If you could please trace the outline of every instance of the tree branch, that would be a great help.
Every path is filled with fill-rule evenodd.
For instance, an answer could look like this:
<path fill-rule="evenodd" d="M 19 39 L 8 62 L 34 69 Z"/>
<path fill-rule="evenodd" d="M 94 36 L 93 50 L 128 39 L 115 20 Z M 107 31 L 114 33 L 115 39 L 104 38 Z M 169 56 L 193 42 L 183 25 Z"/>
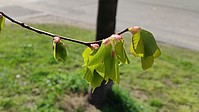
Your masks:
<path fill-rule="evenodd" d="M 24 23 L 16 20 L 14 19 L 2 12 L 0 12 L 1 15 L 5 17 L 5 18 L 18 25 L 19 25 L 24 28 L 30 30 L 39 34 L 41 34 L 49 36 L 53 38 L 56 37 L 60 37 L 61 39 L 77 43 L 88 46 L 89 48 L 91 45 L 92 44 L 96 44 L 96 43 L 98 44 L 102 42 L 102 40 L 94 41 L 90 42 L 80 41 L 82 40 L 73 39 L 68 37 L 62 36 L 55 34 L 42 30 L 35 28 Z M 128 31 L 128 28 L 126 28 L 126 29 L 116 34 L 120 35 Z"/>

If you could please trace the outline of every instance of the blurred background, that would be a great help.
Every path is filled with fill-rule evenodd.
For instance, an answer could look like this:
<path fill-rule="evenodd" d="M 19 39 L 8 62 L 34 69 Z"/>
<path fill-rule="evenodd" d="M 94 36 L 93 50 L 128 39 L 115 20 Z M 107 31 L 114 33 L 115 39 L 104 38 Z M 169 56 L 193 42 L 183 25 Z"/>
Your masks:
<path fill-rule="evenodd" d="M 199 51 L 199 31 L 198 33 L 199 25 L 199 1 L 195 0 L 189 0 L 191 1 L 183 0 L 147 0 L 149 1 L 141 0 L 119 0 L 118 6 L 117 17 L 117 30 L 119 31 L 127 27 L 137 25 L 143 28 L 148 29 L 153 32 L 157 39 L 159 41 L 172 44 L 183 47 Z M 77 0 L 24 0 L 1 0 L 0 6 L 0 10 L 5 12 L 11 16 L 20 19 L 25 19 L 30 22 L 47 22 L 45 23 L 54 22 L 59 23 L 64 22 L 78 26 L 81 26 L 94 29 L 96 24 L 97 8 L 98 0 L 83 0 L 85 1 Z"/>

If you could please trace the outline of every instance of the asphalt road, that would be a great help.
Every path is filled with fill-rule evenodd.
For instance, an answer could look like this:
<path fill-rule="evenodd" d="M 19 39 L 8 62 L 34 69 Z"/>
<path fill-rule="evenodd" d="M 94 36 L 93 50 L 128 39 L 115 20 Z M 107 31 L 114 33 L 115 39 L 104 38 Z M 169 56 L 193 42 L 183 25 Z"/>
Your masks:
<path fill-rule="evenodd" d="M 119 31 L 127 27 L 137 25 L 143 28 L 153 32 L 157 40 L 162 42 L 171 44 L 190 49 L 199 51 L 199 18 L 199 0 L 119 0 L 118 6 L 117 19 L 117 30 Z M 3 11 L 13 17 L 20 20 L 25 20 L 41 22 L 52 22 L 60 21 L 64 23 L 71 24 L 83 27 L 91 28 L 95 28 L 96 22 L 97 8 L 98 0 L 0 0 L 0 11 Z"/>

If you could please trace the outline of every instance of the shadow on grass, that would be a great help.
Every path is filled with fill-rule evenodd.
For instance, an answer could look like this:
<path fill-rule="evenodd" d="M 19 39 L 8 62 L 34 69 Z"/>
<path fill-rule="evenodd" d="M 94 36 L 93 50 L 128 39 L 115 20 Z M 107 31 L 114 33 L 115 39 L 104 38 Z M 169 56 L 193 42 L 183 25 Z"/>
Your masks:
<path fill-rule="evenodd" d="M 140 104 L 130 96 L 127 92 L 128 91 L 125 91 L 120 88 L 116 85 L 113 85 L 112 90 L 113 91 L 108 94 L 108 96 L 107 103 L 103 109 L 100 110 L 103 112 L 147 112 L 145 107 L 144 106 Z"/>

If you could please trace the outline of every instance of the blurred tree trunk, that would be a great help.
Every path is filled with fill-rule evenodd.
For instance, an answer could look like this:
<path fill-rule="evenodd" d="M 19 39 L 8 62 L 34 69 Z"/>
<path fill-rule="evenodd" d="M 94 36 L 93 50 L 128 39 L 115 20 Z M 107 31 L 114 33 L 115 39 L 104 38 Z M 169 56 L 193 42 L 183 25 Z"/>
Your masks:
<path fill-rule="evenodd" d="M 111 35 L 115 33 L 116 15 L 117 8 L 117 4 L 118 0 L 99 0 L 98 7 L 97 25 L 96 38 L 96 40 L 100 40 L 110 36 Z M 98 108 L 100 109 L 101 108 L 106 104 L 107 94 L 112 91 L 111 90 L 113 83 L 114 82 L 110 80 L 105 86 L 105 81 L 103 81 L 100 87 L 96 88 L 96 89 L 92 94 L 90 90 L 89 98 L 89 102 L 94 105 Z"/>
<path fill-rule="evenodd" d="M 109 36 L 115 32 L 116 17 L 117 5 L 118 0 L 99 0 L 98 7 L 97 25 L 96 38 L 96 40 L 100 40 L 105 38 Z"/>

